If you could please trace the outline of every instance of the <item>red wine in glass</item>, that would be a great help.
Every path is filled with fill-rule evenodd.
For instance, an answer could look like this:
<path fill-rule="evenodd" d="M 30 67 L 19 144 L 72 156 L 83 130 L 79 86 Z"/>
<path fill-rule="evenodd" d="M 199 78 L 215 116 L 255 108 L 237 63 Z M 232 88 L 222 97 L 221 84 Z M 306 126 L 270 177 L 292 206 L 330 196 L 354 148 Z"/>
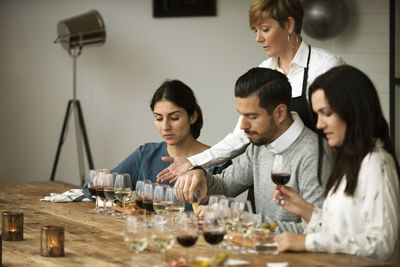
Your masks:
<path fill-rule="evenodd" d="M 225 234 L 225 232 L 221 231 L 207 231 L 202 233 L 204 238 L 209 244 L 214 245 L 218 244 L 222 241 Z"/>
<path fill-rule="evenodd" d="M 273 158 L 273 160 L 271 172 L 271 178 L 274 184 L 278 185 L 279 190 L 282 185 L 286 185 L 289 181 L 290 180 L 291 170 L 290 161 L 289 157 L 284 154 L 275 154 Z M 283 199 L 282 194 L 278 194 L 280 195 L 276 201 L 277 204 L 288 204 Z"/>
<path fill-rule="evenodd" d="M 179 244 L 185 247 L 190 247 L 194 245 L 197 242 L 198 236 L 184 235 L 176 237 Z"/>

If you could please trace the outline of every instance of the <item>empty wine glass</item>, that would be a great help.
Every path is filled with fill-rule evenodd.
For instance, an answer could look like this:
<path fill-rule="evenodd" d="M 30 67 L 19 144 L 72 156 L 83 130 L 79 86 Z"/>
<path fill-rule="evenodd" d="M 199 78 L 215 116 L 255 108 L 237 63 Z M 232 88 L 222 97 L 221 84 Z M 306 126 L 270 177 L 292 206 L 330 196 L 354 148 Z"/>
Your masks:
<path fill-rule="evenodd" d="M 166 191 L 166 195 L 165 199 L 166 201 L 171 203 L 172 204 L 165 207 L 165 208 L 167 212 L 176 218 L 176 215 L 184 211 L 184 202 L 178 199 L 177 199 L 175 190 L 174 188 L 169 186 Z"/>
<path fill-rule="evenodd" d="M 186 259 L 188 263 L 189 261 L 189 247 L 193 246 L 197 241 L 198 237 L 198 226 L 197 219 L 196 215 L 192 212 L 184 212 L 180 214 L 179 214 L 177 218 L 177 230 L 176 234 L 178 243 L 184 247 L 186 248 Z"/>
<path fill-rule="evenodd" d="M 132 190 L 132 186 L 131 179 L 129 174 L 118 174 L 116 177 L 114 187 L 115 193 L 115 197 L 120 201 L 123 203 L 123 213 L 121 217 L 126 218 L 126 212 L 125 207 L 127 199 L 131 198 Z"/>
<path fill-rule="evenodd" d="M 291 170 L 290 161 L 289 157 L 283 154 L 275 154 L 273 158 L 273 162 L 271 172 L 271 178 L 273 182 L 277 185 L 278 185 L 279 191 L 281 186 L 286 184 L 289 182 L 291 174 Z M 283 198 L 281 194 L 279 194 L 278 198 L 276 201 L 277 204 L 286 204 L 286 202 Z"/>
<path fill-rule="evenodd" d="M 162 265 L 165 265 L 166 262 L 165 257 L 165 251 L 169 249 L 173 246 L 175 239 L 175 225 L 169 214 L 157 214 L 153 216 L 152 228 L 152 232 L 151 234 L 154 245 L 161 251 L 162 257 Z"/>
<path fill-rule="evenodd" d="M 106 205 L 105 206 L 105 215 L 109 215 L 116 216 L 115 209 L 114 200 L 116 199 L 115 194 L 114 186 L 117 173 L 107 173 L 105 174 L 104 183 L 104 194 L 108 202 L 109 201 L 110 201 L 112 206 L 112 210 L 111 212 L 107 210 Z"/>
<path fill-rule="evenodd" d="M 246 244 L 246 237 L 249 237 L 252 231 L 254 222 L 254 215 L 252 209 L 252 207 L 250 201 L 246 200 L 244 201 L 236 201 L 232 203 L 232 208 L 234 219 L 233 227 L 237 232 L 241 234 L 242 237 L 241 252 L 245 254 L 247 253 Z"/>
<path fill-rule="evenodd" d="M 153 207 L 156 213 L 158 214 L 162 214 L 166 213 L 166 206 L 170 205 L 172 203 L 165 200 L 166 194 L 166 190 L 168 189 L 168 185 L 162 184 L 156 184 L 153 195 Z"/>

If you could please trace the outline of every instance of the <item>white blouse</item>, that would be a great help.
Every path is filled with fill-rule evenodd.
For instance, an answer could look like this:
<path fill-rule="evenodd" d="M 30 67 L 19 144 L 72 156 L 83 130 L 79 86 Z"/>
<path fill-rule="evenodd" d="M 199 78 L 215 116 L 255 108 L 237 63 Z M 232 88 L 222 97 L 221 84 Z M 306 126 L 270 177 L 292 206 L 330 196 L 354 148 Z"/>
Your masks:
<path fill-rule="evenodd" d="M 342 180 L 336 192 L 330 191 L 321 209 L 315 208 L 309 223 L 305 226 L 306 240 L 306 251 L 312 251 L 353 254 L 400 263 L 399 242 L 399 181 L 393 157 L 383 148 L 382 140 L 377 140 L 375 147 L 372 152 L 365 156 L 362 162 L 358 177 L 357 187 L 353 196 L 347 196 L 344 192 L 346 184 L 346 178 Z"/>

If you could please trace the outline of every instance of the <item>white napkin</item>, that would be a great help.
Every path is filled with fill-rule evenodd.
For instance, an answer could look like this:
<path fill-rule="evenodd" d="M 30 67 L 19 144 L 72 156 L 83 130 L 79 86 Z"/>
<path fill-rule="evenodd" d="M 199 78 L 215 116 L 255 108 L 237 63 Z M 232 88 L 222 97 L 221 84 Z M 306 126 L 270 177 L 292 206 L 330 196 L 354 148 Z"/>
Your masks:
<path fill-rule="evenodd" d="M 225 263 L 225 265 L 231 266 L 236 265 L 249 264 L 249 262 L 244 260 L 232 259 L 228 259 Z"/>
<path fill-rule="evenodd" d="M 289 263 L 287 262 L 280 262 L 278 263 L 267 263 L 266 266 L 269 267 L 289 267 Z"/>
<path fill-rule="evenodd" d="M 71 189 L 61 194 L 57 193 L 50 193 L 50 196 L 46 196 L 43 198 L 39 200 L 41 201 L 60 202 L 69 202 L 88 201 L 92 201 L 91 199 L 85 198 L 84 194 L 82 189 Z"/>

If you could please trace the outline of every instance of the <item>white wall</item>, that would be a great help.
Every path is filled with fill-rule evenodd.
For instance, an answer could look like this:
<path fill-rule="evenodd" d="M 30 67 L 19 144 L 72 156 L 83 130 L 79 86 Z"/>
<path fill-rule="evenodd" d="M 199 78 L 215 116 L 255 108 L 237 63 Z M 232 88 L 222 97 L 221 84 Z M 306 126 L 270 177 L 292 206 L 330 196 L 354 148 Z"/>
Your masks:
<path fill-rule="evenodd" d="M 0 0 L 0 93 L 0 183 L 6 183 L 49 179 L 67 102 L 72 96 L 72 59 L 59 44 L 52 44 L 57 35 L 56 26 L 58 21 L 96 8 L 100 12 L 106 24 L 107 38 L 105 45 L 98 47 L 85 47 L 82 54 L 78 59 L 78 97 L 81 102 L 96 167 L 113 167 L 139 145 L 148 142 L 161 140 L 154 128 L 149 107 L 149 100 L 156 88 L 167 78 L 181 79 L 194 90 L 203 109 L 205 122 L 200 141 L 211 145 L 218 141 L 233 128 L 238 116 L 234 105 L 233 86 L 237 77 L 266 58 L 265 53 L 255 41 L 255 34 L 249 30 L 247 13 L 251 0 L 217 0 L 217 17 L 152 18 L 152 0 L 85 0 L 81 1 L 41 0 Z M 351 15 L 349 24 L 344 33 L 333 39 L 323 42 L 304 37 L 313 45 L 327 49 L 344 57 L 347 63 L 358 66 L 370 76 L 378 88 L 386 114 L 388 114 L 388 80 L 389 0 L 348 0 Z M 71 120 L 68 136 L 62 151 L 56 179 L 79 184 L 74 125 Z"/>

